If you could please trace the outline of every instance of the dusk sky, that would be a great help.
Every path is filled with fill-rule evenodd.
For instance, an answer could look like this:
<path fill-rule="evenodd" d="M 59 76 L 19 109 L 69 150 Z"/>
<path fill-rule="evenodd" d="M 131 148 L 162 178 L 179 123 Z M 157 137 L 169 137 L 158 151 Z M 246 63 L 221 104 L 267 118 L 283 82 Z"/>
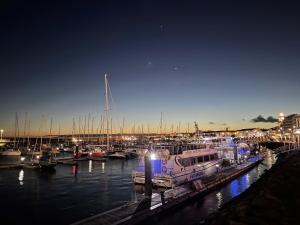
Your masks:
<path fill-rule="evenodd" d="M 1 27 L 0 44 L 0 66 L 1 86 L 0 127 L 9 132 L 13 132 L 15 112 L 18 112 L 21 126 L 26 111 L 30 115 L 33 133 L 38 129 L 43 113 L 48 119 L 52 116 L 55 128 L 60 124 L 64 133 L 72 129 L 72 118 L 90 114 L 99 120 L 104 108 L 104 74 L 107 72 L 113 97 L 112 114 L 116 128 L 124 116 L 128 130 L 134 124 L 149 124 L 155 130 L 158 125 L 162 111 L 164 124 L 176 126 L 180 121 L 183 130 L 188 122 L 198 121 L 201 129 L 232 129 L 252 127 L 272 127 L 277 123 L 254 123 L 250 120 L 260 115 L 266 117 L 272 116 L 276 118 L 279 111 L 287 114 L 300 112 L 299 98 L 300 70 L 300 7 L 295 2 L 281 1 L 195 1 L 101 1 L 7 1 L 0 2 Z"/>

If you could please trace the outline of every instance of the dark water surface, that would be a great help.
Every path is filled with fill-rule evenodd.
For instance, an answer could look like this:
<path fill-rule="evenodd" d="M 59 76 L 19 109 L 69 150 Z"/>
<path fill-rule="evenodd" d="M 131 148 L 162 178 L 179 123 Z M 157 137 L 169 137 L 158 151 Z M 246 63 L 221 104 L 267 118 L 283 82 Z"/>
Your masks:
<path fill-rule="evenodd" d="M 18 224 L 22 223 L 31 224 L 68 224 L 100 212 L 116 207 L 136 198 L 131 178 L 131 174 L 136 164 L 135 160 L 124 161 L 122 160 L 112 160 L 105 162 L 93 162 L 91 161 L 79 162 L 78 168 L 68 165 L 57 165 L 55 171 L 49 172 L 43 172 L 30 169 L 15 170 L 0 170 L 0 196 L 1 202 L 0 206 L 1 218 L 2 221 L 8 221 L 4 224 Z"/>
<path fill-rule="evenodd" d="M 66 165 L 58 165 L 55 171 L 51 172 L 44 172 L 27 169 L 18 169 L 0 170 L 0 198 L 1 200 L 0 209 L 2 221 L 8 221 L 4 224 L 55 224 L 59 225 L 68 224 L 84 218 L 124 204 L 127 201 L 136 200 L 138 194 L 132 183 L 131 172 L 136 168 L 136 160 L 110 160 L 106 162 L 94 162 L 90 161 L 80 162 L 78 167 Z M 228 184 L 219 190 L 213 192 L 193 203 L 178 210 L 174 210 L 163 217 L 158 217 L 148 221 L 146 224 L 166 225 L 171 224 L 199 224 L 204 217 L 218 209 L 226 202 L 238 195 L 246 189 L 261 176 L 265 169 L 270 168 L 275 159 L 270 153 L 265 162 L 244 175 Z"/>

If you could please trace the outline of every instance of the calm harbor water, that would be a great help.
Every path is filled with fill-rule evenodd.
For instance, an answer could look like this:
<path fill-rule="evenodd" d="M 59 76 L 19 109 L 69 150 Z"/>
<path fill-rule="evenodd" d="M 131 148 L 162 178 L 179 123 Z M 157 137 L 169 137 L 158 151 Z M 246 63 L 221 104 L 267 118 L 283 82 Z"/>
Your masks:
<path fill-rule="evenodd" d="M 29 169 L 17 170 L 0 170 L 0 197 L 1 201 L 0 208 L 2 221 L 7 221 L 7 224 L 18 224 L 22 223 L 31 224 L 68 224 L 100 212 L 105 211 L 123 204 L 127 201 L 133 200 L 136 198 L 132 182 L 131 173 L 136 164 L 135 160 L 124 161 L 122 160 L 113 160 L 105 162 L 93 162 L 91 161 L 79 162 L 78 168 L 74 166 L 64 165 L 57 165 L 56 170 L 52 172 L 42 172 Z"/>
<path fill-rule="evenodd" d="M 130 160 L 126 161 L 118 160 L 110 160 L 106 162 L 93 162 L 91 161 L 79 162 L 78 167 L 66 165 L 58 165 L 55 171 L 51 172 L 44 172 L 27 169 L 0 170 L 0 196 L 1 202 L 0 206 L 2 221 L 7 221 L 7 224 L 18 224 L 22 223 L 39 224 L 68 224 L 92 215 L 105 211 L 123 204 L 128 201 L 135 200 L 140 193 L 139 188 L 134 188 L 131 177 L 131 172 L 136 168 L 136 160 Z M 218 209 L 223 204 L 241 193 L 260 177 L 262 173 L 274 163 L 274 159 L 270 154 L 264 163 L 255 168 L 244 175 L 228 184 L 219 190 L 211 193 L 192 204 L 177 210 L 163 217 L 158 217 L 147 222 L 148 225 L 154 223 L 162 225 L 173 224 L 199 224 L 203 217 Z"/>

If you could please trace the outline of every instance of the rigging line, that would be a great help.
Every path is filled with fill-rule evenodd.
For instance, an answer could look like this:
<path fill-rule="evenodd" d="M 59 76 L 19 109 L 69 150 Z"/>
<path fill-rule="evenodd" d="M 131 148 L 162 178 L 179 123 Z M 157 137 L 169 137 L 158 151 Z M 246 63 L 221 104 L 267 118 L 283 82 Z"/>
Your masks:
<path fill-rule="evenodd" d="M 115 109 L 117 109 L 117 107 L 112 94 L 110 86 L 110 82 L 108 80 L 107 84 L 109 93 L 109 96 L 111 100 L 112 105 L 111 103 L 110 106 L 113 106 L 114 106 Z M 116 123 L 117 121 L 117 127 L 121 127 L 121 124 L 119 119 L 118 116 L 117 117 L 115 113 Z M 109 111 L 110 110 L 113 108 L 111 107 L 110 107 Z"/>

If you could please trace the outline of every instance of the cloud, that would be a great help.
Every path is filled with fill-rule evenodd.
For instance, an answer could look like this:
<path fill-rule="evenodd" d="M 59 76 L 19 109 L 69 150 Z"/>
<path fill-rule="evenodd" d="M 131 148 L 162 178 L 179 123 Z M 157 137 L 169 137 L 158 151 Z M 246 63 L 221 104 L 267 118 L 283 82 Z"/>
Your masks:
<path fill-rule="evenodd" d="M 247 120 L 244 118 L 241 120 L 244 122 Z"/>
<path fill-rule="evenodd" d="M 266 123 L 273 123 L 278 122 L 278 119 L 274 118 L 275 117 L 270 116 L 266 118 L 264 118 L 264 117 L 260 115 L 255 118 L 251 119 L 251 122 L 256 123 L 261 123 L 259 122 Z"/>
<path fill-rule="evenodd" d="M 227 126 L 227 124 L 225 123 L 221 123 L 209 122 L 210 125 L 216 125 Z"/>

